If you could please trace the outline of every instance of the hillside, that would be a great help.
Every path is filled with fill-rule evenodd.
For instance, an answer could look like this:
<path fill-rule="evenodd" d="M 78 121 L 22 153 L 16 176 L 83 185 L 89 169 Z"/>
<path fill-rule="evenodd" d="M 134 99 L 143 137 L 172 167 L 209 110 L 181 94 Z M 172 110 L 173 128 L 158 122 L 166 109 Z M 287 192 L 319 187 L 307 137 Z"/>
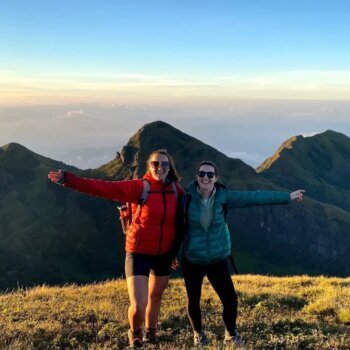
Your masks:
<path fill-rule="evenodd" d="M 25 286 L 42 283 L 91 282 L 100 278 L 107 278 L 115 275 L 116 266 L 123 264 L 115 253 L 114 245 L 120 244 L 115 233 L 116 220 L 112 215 L 114 208 L 112 204 L 98 199 L 84 198 L 76 193 L 63 191 L 47 179 L 48 170 L 62 168 L 79 173 L 78 169 L 66 165 L 60 162 L 43 157 L 18 144 L 12 143 L 0 148 L 0 289 L 11 288 L 19 284 Z M 100 240 L 101 230 L 107 240 Z M 111 214 L 104 215 L 104 211 Z"/>
<path fill-rule="evenodd" d="M 119 277 L 123 274 L 123 239 L 116 210 L 116 203 L 70 191 L 53 184 L 47 179 L 47 173 L 52 169 L 63 168 L 85 177 L 95 177 L 114 180 L 141 176 L 144 172 L 148 155 L 153 149 L 166 148 L 173 155 L 184 186 L 193 179 L 197 164 L 204 159 L 215 160 L 219 167 L 219 180 L 231 189 L 240 190 L 266 189 L 273 190 L 290 190 L 304 187 L 305 182 L 285 184 L 274 177 L 269 178 L 264 171 L 257 174 L 254 169 L 238 159 L 232 159 L 200 141 L 163 122 L 158 121 L 146 125 L 136 132 L 122 149 L 118 158 L 97 169 L 82 171 L 54 160 L 43 157 L 17 144 L 10 144 L 0 148 L 0 289 L 12 288 L 18 286 L 30 286 L 43 283 L 60 284 L 73 282 L 84 283 Z M 232 233 L 234 250 L 239 271 L 243 273 L 258 273 L 279 275 L 307 273 L 346 276 L 350 275 L 350 213 L 331 200 L 320 202 L 313 194 L 311 181 L 309 185 L 311 194 L 302 204 L 294 203 L 287 206 L 273 206 L 236 209 L 230 213 L 228 220 Z M 345 187 L 333 185 L 341 193 L 347 193 Z M 343 148 L 334 147 L 329 150 L 330 154 L 340 149 L 343 153 Z M 307 170 L 308 178 L 315 176 L 311 168 Z M 326 158 L 328 147 L 322 146 Z M 313 137 L 306 141 L 312 143 Z"/>
<path fill-rule="evenodd" d="M 331 349 L 344 350 L 350 348 L 350 336 L 349 332 L 350 318 L 350 279 L 300 276 L 279 278 L 248 275 L 234 277 L 235 284 L 239 299 L 238 327 L 242 335 L 243 345 L 234 349 L 258 350 L 263 349 Z M 127 349 L 127 317 L 128 299 L 125 281 L 117 280 L 103 283 L 79 287 L 75 285 L 60 288 L 43 286 L 0 295 L 0 349 L 14 350 L 87 349 Z M 165 293 L 159 321 L 159 335 L 161 343 L 158 349 L 178 350 L 191 348 L 193 338 L 186 313 L 186 296 L 183 280 L 177 279 L 171 281 Z M 221 316 L 221 305 L 216 294 L 205 279 L 202 296 L 202 305 L 203 319 L 210 343 L 207 349 L 222 349 L 224 327 Z"/>
<path fill-rule="evenodd" d="M 321 202 L 332 204 L 350 213 L 350 138 L 340 133 L 329 130 L 325 132 L 311 137 L 303 137 L 301 136 L 293 137 L 283 143 L 273 156 L 264 161 L 257 169 L 257 172 L 261 174 L 262 178 L 268 179 L 286 188 L 292 189 L 296 186 L 301 186 L 307 189 L 309 196 Z"/>

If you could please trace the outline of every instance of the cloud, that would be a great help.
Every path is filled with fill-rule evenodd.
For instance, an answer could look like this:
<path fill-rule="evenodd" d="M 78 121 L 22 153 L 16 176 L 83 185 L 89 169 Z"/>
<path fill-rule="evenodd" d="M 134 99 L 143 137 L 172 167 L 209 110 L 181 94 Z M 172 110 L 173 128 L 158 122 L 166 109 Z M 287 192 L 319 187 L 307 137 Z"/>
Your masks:
<path fill-rule="evenodd" d="M 80 110 L 76 110 L 68 111 L 65 116 L 68 118 L 79 118 L 86 117 L 89 115 L 86 113 L 81 109 Z"/>
<path fill-rule="evenodd" d="M 305 133 L 301 133 L 301 134 L 304 138 L 311 137 L 312 137 L 318 134 L 323 133 L 321 132 L 303 132 Z"/>
<path fill-rule="evenodd" d="M 250 153 L 246 152 L 238 152 L 233 151 L 229 152 L 224 152 L 228 157 L 233 158 L 240 159 L 246 163 L 252 166 L 252 167 L 256 167 L 257 166 L 265 159 L 263 155 L 259 154 Z"/>

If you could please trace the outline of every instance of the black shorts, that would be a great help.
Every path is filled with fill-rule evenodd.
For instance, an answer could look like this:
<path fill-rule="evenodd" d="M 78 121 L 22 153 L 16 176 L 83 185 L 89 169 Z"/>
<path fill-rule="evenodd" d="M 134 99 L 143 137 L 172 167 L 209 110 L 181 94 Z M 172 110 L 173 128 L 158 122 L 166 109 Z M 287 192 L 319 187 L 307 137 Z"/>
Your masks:
<path fill-rule="evenodd" d="M 173 258 L 170 254 L 160 255 L 152 255 L 137 253 L 126 253 L 125 262 L 125 272 L 126 278 L 131 276 L 140 275 L 149 276 L 150 273 L 156 276 L 169 276 L 171 272 L 171 266 Z"/>

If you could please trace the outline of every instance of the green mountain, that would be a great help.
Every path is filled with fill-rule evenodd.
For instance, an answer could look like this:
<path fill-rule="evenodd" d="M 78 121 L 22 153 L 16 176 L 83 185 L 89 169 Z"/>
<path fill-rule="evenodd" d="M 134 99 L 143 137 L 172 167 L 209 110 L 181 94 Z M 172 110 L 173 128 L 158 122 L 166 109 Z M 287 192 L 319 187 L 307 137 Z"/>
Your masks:
<path fill-rule="evenodd" d="M 184 186 L 194 178 L 197 164 L 204 159 L 214 160 L 218 164 L 220 181 L 235 190 L 263 189 L 280 190 L 308 187 L 301 183 L 289 184 L 264 175 L 265 171 L 258 173 L 239 159 L 232 159 L 217 150 L 163 122 L 155 122 L 146 125 L 137 132 L 121 150 L 118 157 L 100 168 L 83 171 L 41 156 L 17 144 L 10 144 L 0 148 L 0 289 L 11 288 L 17 285 L 31 285 L 40 283 L 61 284 L 68 282 L 84 283 L 123 275 L 123 237 L 118 220 L 115 203 L 75 192 L 55 185 L 47 179 L 47 173 L 52 169 L 64 168 L 81 176 L 116 180 L 141 176 L 145 171 L 147 156 L 155 149 L 166 148 L 174 158 Z M 350 257 L 348 253 L 350 246 L 350 213 L 332 202 L 320 201 L 310 195 L 301 205 L 296 203 L 286 206 L 274 206 L 236 209 L 227 218 L 233 234 L 233 242 L 238 268 L 243 272 L 278 274 L 294 274 L 298 273 L 344 275 L 350 275 Z M 333 185 L 341 193 L 347 189 Z M 314 169 L 309 169 L 308 176 L 312 178 Z M 324 146 L 325 157 L 329 156 Z"/>
<path fill-rule="evenodd" d="M 117 265 L 123 262 L 114 255 L 114 247 L 123 242 L 118 242 L 114 231 L 116 224 L 112 213 L 115 207 L 106 201 L 79 196 L 79 194 L 63 190 L 48 180 L 47 175 L 50 169 L 65 168 L 76 173 L 80 173 L 77 169 L 39 155 L 18 144 L 12 143 L 0 148 L 0 289 L 8 288 L 18 285 L 29 285 L 43 283 L 83 282 L 113 276 Z M 101 239 L 101 231 L 106 239 Z"/>
<path fill-rule="evenodd" d="M 214 159 L 221 171 L 221 180 L 227 182 L 233 178 L 237 179 L 238 183 L 243 186 L 255 183 L 259 181 L 254 169 L 247 165 L 242 161 L 238 159 L 231 159 L 222 153 L 198 140 L 186 134 L 166 123 L 158 121 L 143 126 L 137 133 L 132 136 L 127 144 L 121 151 L 118 158 L 97 169 L 110 177 L 117 179 L 133 178 L 142 176 L 146 170 L 146 162 L 151 152 L 155 150 L 164 148 L 167 149 L 174 159 L 178 170 L 182 177 L 182 184 L 187 184 L 192 181 L 196 172 L 196 168 L 199 162 L 206 159 Z"/>
<path fill-rule="evenodd" d="M 265 179 L 271 180 L 275 183 L 287 188 L 291 189 L 297 186 L 307 189 L 307 195 L 321 202 L 332 204 L 350 213 L 350 138 L 340 133 L 329 130 L 325 132 L 311 137 L 295 136 L 284 142 L 274 155 L 266 160 L 258 167 L 257 172 Z"/>

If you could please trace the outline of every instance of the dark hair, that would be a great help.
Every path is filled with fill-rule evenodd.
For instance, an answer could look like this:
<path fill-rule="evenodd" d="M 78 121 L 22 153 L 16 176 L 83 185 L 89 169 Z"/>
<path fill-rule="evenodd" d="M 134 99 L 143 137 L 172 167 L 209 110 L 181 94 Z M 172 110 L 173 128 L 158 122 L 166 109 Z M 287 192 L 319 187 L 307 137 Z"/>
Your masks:
<path fill-rule="evenodd" d="M 205 160 L 201 162 L 197 168 L 197 174 L 201 166 L 206 165 L 212 166 L 214 169 L 215 174 L 217 177 L 217 167 L 215 163 L 211 161 L 209 161 Z"/>
<path fill-rule="evenodd" d="M 175 164 L 173 158 L 171 157 L 166 149 L 158 149 L 160 150 L 153 151 L 150 155 L 147 161 L 147 169 L 149 172 L 150 162 L 150 161 L 153 155 L 157 154 L 161 154 L 166 156 L 168 158 L 170 165 L 169 172 L 167 176 L 167 179 L 177 182 L 180 180 L 180 177 L 175 167 Z"/>

